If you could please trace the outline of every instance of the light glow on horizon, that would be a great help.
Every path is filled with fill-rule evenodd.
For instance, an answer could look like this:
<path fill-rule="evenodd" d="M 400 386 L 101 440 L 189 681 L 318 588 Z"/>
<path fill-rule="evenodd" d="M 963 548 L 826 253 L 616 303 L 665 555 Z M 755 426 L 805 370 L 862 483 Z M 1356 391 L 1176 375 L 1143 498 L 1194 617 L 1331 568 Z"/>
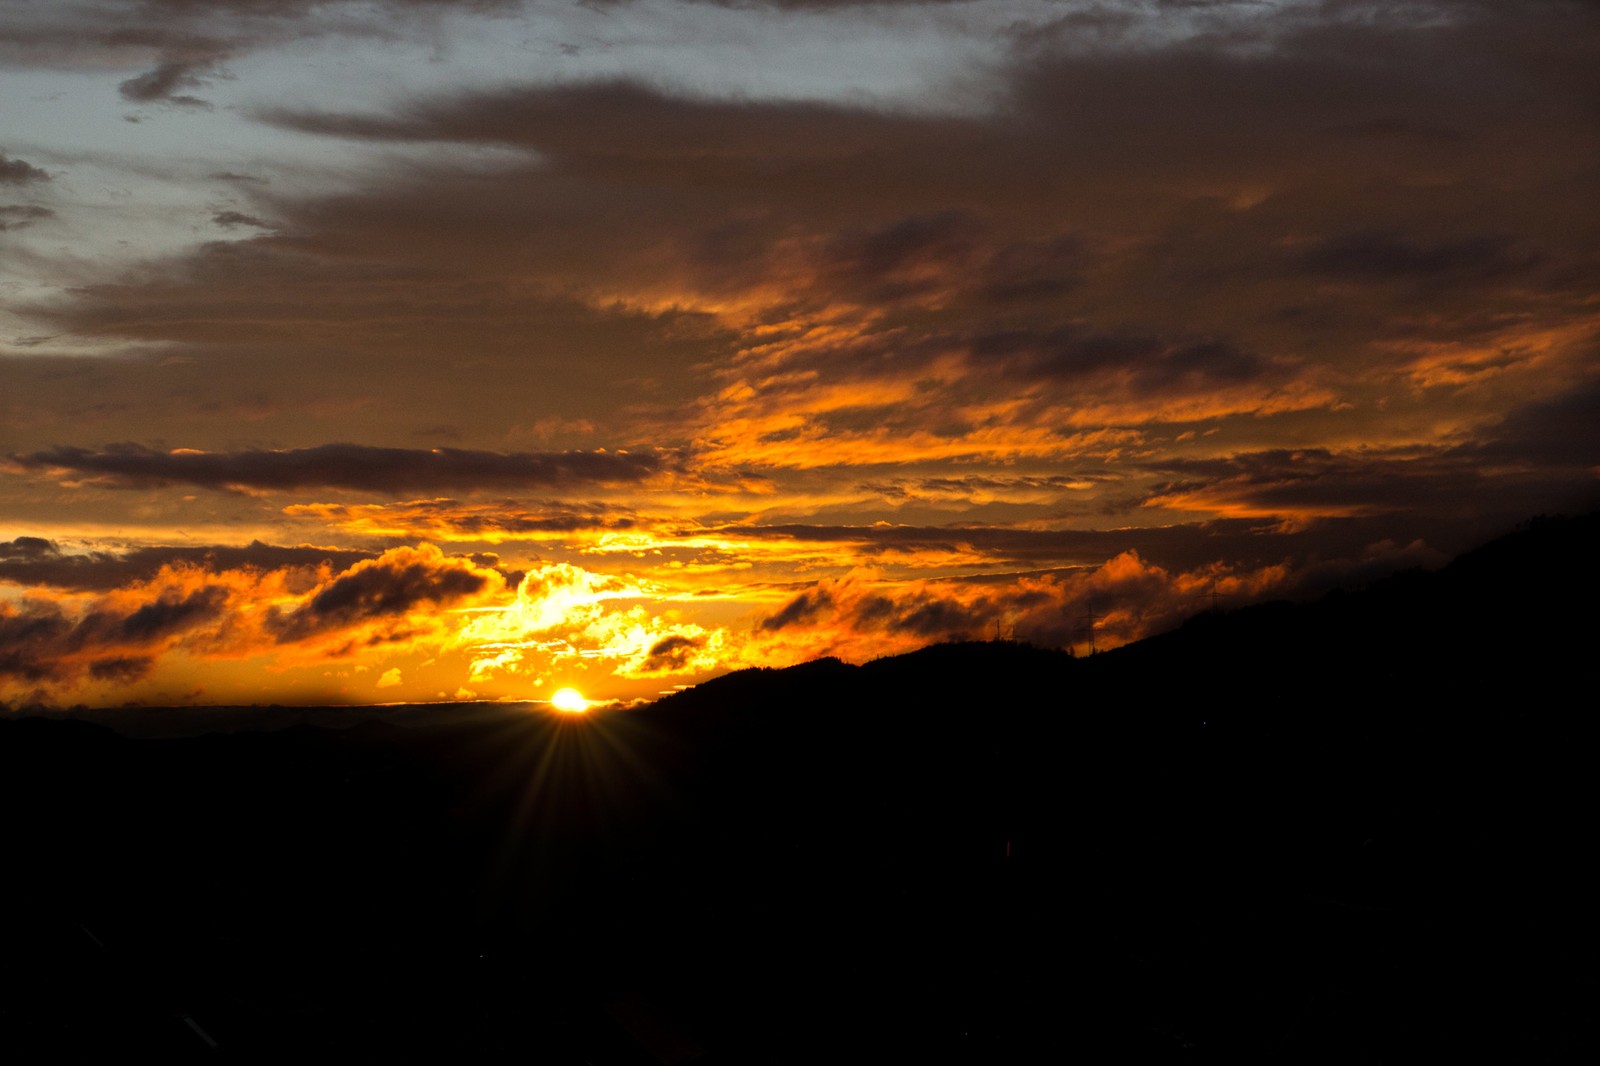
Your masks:
<path fill-rule="evenodd" d="M 578 690 L 568 687 L 564 687 L 553 693 L 549 701 L 552 707 L 564 713 L 571 714 L 581 714 L 589 710 L 591 704 Z"/>

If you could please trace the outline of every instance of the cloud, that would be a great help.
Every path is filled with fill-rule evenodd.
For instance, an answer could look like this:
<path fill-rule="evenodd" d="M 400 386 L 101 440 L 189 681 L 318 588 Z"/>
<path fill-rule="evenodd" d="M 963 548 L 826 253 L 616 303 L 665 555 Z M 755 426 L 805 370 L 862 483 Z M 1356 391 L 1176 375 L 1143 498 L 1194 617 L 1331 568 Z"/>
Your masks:
<path fill-rule="evenodd" d="M 1436 454 L 1337 453 L 1326 449 L 1274 449 L 1203 460 L 1170 460 L 1156 465 L 1159 470 L 1181 476 L 1158 487 L 1145 502 L 1151 506 L 1257 518 L 1276 517 L 1303 521 L 1322 517 L 1356 515 L 1418 507 L 1434 509 L 1451 499 L 1466 500 L 1481 476 L 1466 465 L 1441 463 Z M 1418 499 L 1419 492 L 1428 494 L 1428 500 Z"/>
<path fill-rule="evenodd" d="M 1013 638 L 1046 647 L 1105 650 L 1176 628 L 1188 617 L 1213 607 L 1228 610 L 1271 599 L 1307 599 L 1341 587 L 1358 587 L 1407 568 L 1435 569 L 1448 561 L 1449 554 L 1419 539 L 1408 542 L 1373 538 L 1374 525 L 1350 522 L 1332 539 L 1295 533 L 1268 536 L 1263 556 L 1284 548 L 1277 561 L 1246 561 L 1233 554 L 1225 538 L 1208 561 L 1197 553 L 1183 566 L 1160 566 L 1131 548 L 1105 558 L 1095 565 L 1031 573 L 896 581 L 867 570 L 808 583 L 756 617 L 747 642 L 737 650 L 743 662 L 769 665 L 831 655 L 857 662 L 946 640 Z"/>
<path fill-rule="evenodd" d="M 219 587 L 209 587 L 195 591 L 181 599 L 169 594 L 154 602 L 146 604 L 115 622 L 115 629 L 122 637 L 136 641 L 151 641 L 164 635 L 219 617 L 227 597 L 226 590 Z"/>
<path fill-rule="evenodd" d="M 828 587 L 820 586 L 800 593 L 787 602 L 781 609 L 761 620 L 757 626 L 758 631 L 773 632 L 812 621 L 835 607 L 835 597 Z"/>
<path fill-rule="evenodd" d="M 437 540 L 543 540 L 558 541 L 582 539 L 583 535 L 623 532 L 643 527 L 643 523 L 631 508 L 597 502 L 581 503 L 557 500 L 533 501 L 510 499 L 467 502 L 447 497 L 385 504 L 351 505 L 325 503 L 295 504 L 283 508 L 286 515 L 315 517 L 352 533 Z"/>
<path fill-rule="evenodd" d="M 0 185 L 18 185 L 47 182 L 51 180 L 47 172 L 23 160 L 12 158 L 0 152 Z"/>
<path fill-rule="evenodd" d="M 931 565 L 948 566 L 953 562 L 991 567 L 1032 567 L 1093 566 L 1127 549 L 1171 567 L 1192 568 L 1220 558 L 1259 562 L 1295 556 L 1307 549 L 1305 539 L 1279 530 L 1274 522 L 1243 518 L 1226 520 L 1103 530 L 964 525 L 928 526 L 882 523 L 852 526 L 795 523 L 722 527 L 713 531 L 734 541 L 786 541 L 816 546 L 820 557 L 832 555 L 884 567 L 899 562 L 901 557 L 927 557 Z"/>
<path fill-rule="evenodd" d="M 76 70 L 101 70 L 143 65 L 156 57 L 157 66 L 121 83 L 121 95 L 136 102 L 185 102 L 178 90 L 199 88 L 210 64 L 295 41 L 332 37 L 367 37 L 393 31 L 396 22 L 452 9 L 490 15 L 515 10 L 521 0 L 198 0 L 80 0 L 71 4 L 47 0 L 12 0 L 0 14 L 0 58 L 20 66 Z"/>
<path fill-rule="evenodd" d="M 651 645 L 635 672 L 638 676 L 661 675 L 686 671 L 693 668 L 695 659 L 705 646 L 705 639 L 678 635 L 672 635 L 662 638 Z"/>
<path fill-rule="evenodd" d="M 518 588 L 514 601 L 502 609 L 482 611 L 456 633 L 456 645 L 473 650 L 472 678 L 477 682 L 499 675 L 537 675 L 558 665 L 574 670 L 601 663 L 615 677 L 639 679 L 674 674 L 701 674 L 726 667 L 732 660 L 732 635 L 723 627 L 711 628 L 683 620 L 672 606 L 654 601 L 666 591 L 660 585 L 628 575 L 607 575 L 566 563 L 546 563 L 531 567 Z"/>
<path fill-rule="evenodd" d="M 968 503 L 981 503 L 996 500 L 1011 502 L 1053 502 L 1070 493 L 1091 488 L 1104 479 L 1104 474 L 1095 472 L 1034 475 L 986 474 L 889 478 L 859 482 L 856 489 L 892 501 L 950 500 Z"/>
<path fill-rule="evenodd" d="M 331 664 L 360 653 L 403 654 L 419 648 L 437 656 L 472 619 L 457 610 L 505 602 L 509 583 L 493 556 L 447 556 L 432 546 L 402 547 L 342 565 L 333 560 L 353 553 L 323 553 L 315 562 L 314 549 L 222 549 L 195 562 L 173 557 L 149 574 L 152 551 L 132 560 L 107 553 L 75 558 L 44 538 L 28 537 L 0 543 L 0 574 L 9 579 L 28 566 L 66 573 L 66 583 L 37 584 L 24 596 L 0 598 L 0 694 L 21 685 L 24 695 L 96 693 L 117 703 L 127 698 L 127 685 L 179 671 L 184 678 L 201 668 L 213 679 L 227 676 L 226 664 L 256 659 L 250 675 Z M 82 558 L 79 571 L 68 561 Z"/>
<path fill-rule="evenodd" d="M 1591 320 L 1592 252 L 1558 221 L 1581 211 L 1577 165 L 1591 128 L 1571 85 L 1544 76 L 1528 49 L 1552 34 L 1553 10 L 1511 20 L 1482 7 L 1427 25 L 1387 9 L 1361 21 L 1329 12 L 1254 12 L 1224 34 L 1085 50 L 1062 40 L 1021 47 L 999 74 L 993 113 L 903 113 L 886 108 L 680 95 L 635 82 L 549 83 L 408 100 L 367 114 L 264 110 L 259 117 L 286 130 L 387 143 L 495 148 L 495 165 L 434 163 L 386 173 L 353 194 L 263 199 L 285 232 L 205 250 L 119 285 L 87 289 L 53 314 L 62 328 L 219 350 L 260 344 L 261 358 L 323 378 L 342 365 L 416 377 L 455 350 L 478 352 L 488 381 L 538 360 L 518 338 L 552 333 L 528 308 L 585 307 L 584 341 L 540 343 L 538 351 L 596 352 L 609 368 L 599 433 L 640 426 L 637 409 L 655 403 L 647 429 L 658 439 L 694 440 L 708 465 L 793 470 L 825 466 L 1074 457 L 1147 446 L 1130 428 L 1251 418 L 1303 423 L 1337 409 L 1350 437 L 1380 420 L 1370 400 L 1394 388 L 1392 371 L 1426 344 L 1513 353 L 1495 374 L 1508 403 L 1529 395 L 1542 354 L 1528 323 L 1551 316 Z M 551 359 L 536 371 L 557 410 L 593 379 L 587 357 Z M 1526 128 L 1515 101 L 1543 104 L 1540 151 L 1519 145 Z M 498 427 L 516 418 L 509 398 L 467 383 Z M 1586 20 L 1548 58 L 1575 72 Z M 642 333 L 601 345 L 599 332 L 626 324 Z M 417 424 L 468 424 L 465 410 Z"/>
<path fill-rule="evenodd" d="M 189 59 L 168 59 L 144 74 L 123 81 L 119 86 L 119 93 L 125 99 L 135 103 L 161 103 L 190 108 L 209 109 L 212 105 L 205 100 L 179 90 L 203 88 L 215 72 L 215 63 L 219 56 Z"/>
<path fill-rule="evenodd" d="M 213 223 L 226 228 L 235 228 L 241 226 L 253 227 L 263 229 L 271 229 L 272 225 L 258 217 L 237 211 L 231 210 L 218 212 L 213 215 Z"/>
<path fill-rule="evenodd" d="M 28 205 L 0 205 L 0 232 L 20 229 L 42 220 L 56 217 L 56 213 L 52 210 L 43 207 Z"/>
<path fill-rule="evenodd" d="M 1364 280 L 1387 280 L 1407 278 L 1450 279 L 1458 281 L 1473 278 L 1495 278 L 1529 269 L 1537 263 L 1533 256 L 1516 254 L 1513 238 L 1502 236 L 1478 236 L 1426 244 L 1416 243 L 1391 233 L 1366 232 L 1321 239 L 1301 253 L 1300 262 L 1306 270 Z"/>
<path fill-rule="evenodd" d="M 153 664 L 156 654 L 175 643 L 178 637 L 221 619 L 229 596 L 221 586 L 204 586 L 187 591 L 168 587 L 143 603 L 126 596 L 114 598 L 75 618 L 56 605 L 45 601 L 25 600 L 19 607 L 0 601 L 0 679 L 10 678 L 30 682 L 55 682 L 88 672 L 99 679 L 128 680 L 143 675 Z"/>
<path fill-rule="evenodd" d="M 1081 272 L 1093 264 L 1091 252 L 1072 234 L 1039 238 L 996 231 L 987 214 L 968 208 L 909 215 L 866 228 L 851 227 L 835 235 L 785 243 L 785 256 L 800 256 L 799 268 L 787 268 L 797 295 L 805 294 L 821 305 L 846 302 L 878 310 L 897 307 L 1012 306 L 1061 296 L 1082 281 Z"/>
<path fill-rule="evenodd" d="M 58 557 L 60 553 L 56 545 L 45 538 L 22 536 L 8 542 L 0 542 L 0 561 L 17 560 L 30 560 L 49 557 Z"/>
<path fill-rule="evenodd" d="M 1591 428 L 1600 403 L 1600 386 L 1592 382 L 1572 386 L 1550 398 L 1512 409 L 1501 418 L 1475 429 L 1471 443 L 1383 449 L 1265 449 L 1203 459 L 1167 459 L 1149 464 L 1150 469 L 1177 477 L 1157 486 L 1143 502 L 1147 506 L 1252 519 L 1278 518 L 1290 523 L 1308 523 L 1332 517 L 1404 515 L 1415 530 L 1418 522 L 1465 524 L 1469 537 L 1487 537 L 1540 510 L 1588 510 L 1600 501 L 1600 451 Z M 1455 551 L 1472 546 L 1455 538 Z M 1405 523 L 1395 522 L 1397 536 Z"/>
<path fill-rule="evenodd" d="M 376 557 L 375 553 L 357 550 L 296 546 L 273 546 L 256 541 L 244 546 L 148 546 L 125 550 L 65 551 L 56 543 L 44 538 L 24 536 L 0 544 L 0 580 L 22 586 L 42 586 L 75 591 L 104 591 L 149 582 L 166 567 L 220 574 L 230 571 L 281 572 L 309 576 L 323 570 L 342 571 L 356 563 Z"/>
<path fill-rule="evenodd" d="M 552 662 L 645 677 L 838 649 L 860 657 L 957 634 L 1081 641 L 1087 615 L 1109 643 L 1166 624 L 1224 580 L 1241 596 L 1284 592 L 1461 547 L 1461 540 L 1593 491 L 1598 260 L 1592 212 L 1599 21 L 1593 4 L 1120 4 L 1002 31 L 1008 46 L 977 76 L 958 66 L 915 107 L 833 93 L 834 104 L 637 81 L 537 81 L 290 111 L 252 85 L 272 134 L 361 140 L 348 181 L 314 194 L 287 174 L 250 186 L 248 207 L 191 214 L 215 240 L 21 309 L 51 334 L 124 350 L 122 359 L 12 360 L 0 405 L 18 513 L 43 513 L 52 484 L 171 487 L 145 496 L 72 492 L 75 515 L 132 530 L 134 513 L 259 520 L 262 504 L 234 497 L 178 498 L 194 486 L 283 494 L 269 506 L 349 544 L 376 538 L 505 541 L 639 574 L 603 573 L 520 556 L 510 574 L 487 559 L 428 563 L 262 546 L 208 559 L 167 548 L 78 555 L 19 539 L 0 555 L 0 576 L 54 599 L 64 624 L 177 610 L 203 581 L 230 589 L 230 629 L 219 618 L 96 658 L 107 678 L 163 655 L 260 656 L 277 666 L 446 644 L 484 678 L 535 678 Z M 96 68 L 153 102 L 211 95 L 196 84 L 273 42 L 379 31 L 404 5 L 164 1 L 85 33 L 81 23 L 21 61 Z M 685 607 L 707 586 L 751 615 L 746 635 Z M 61 443 L 154 439 L 154 425 L 206 451 Z M 346 440 L 366 442 L 271 450 L 237 442 Z M 6 158 L 0 170 L 40 182 L 39 168 Z M 457 450 L 375 447 L 448 438 Z M 423 684 L 420 664 L 405 661 L 402 688 Z M 425 691 L 450 692 L 463 678 L 437 676 Z"/>
<path fill-rule="evenodd" d="M 1148 396 L 1185 390 L 1204 392 L 1265 377 L 1278 370 L 1260 356 L 1218 339 L 1174 343 L 1133 336 L 1083 335 L 1069 328 L 1044 335 L 1015 333 L 981 336 L 971 341 L 972 363 L 1017 382 L 1078 382 L 1098 375 L 1120 377 L 1135 394 Z"/>
<path fill-rule="evenodd" d="M 703 3 L 716 6 L 739 9 L 764 8 L 797 11 L 823 11 L 863 6 L 910 7 L 917 6 L 937 8 L 941 6 L 972 2 L 972 0 L 686 0 L 691 3 Z M 627 0 L 603 0 L 603 2 L 625 3 Z"/>
<path fill-rule="evenodd" d="M 1600 436 L 1595 433 L 1596 420 L 1600 413 L 1600 379 L 1575 385 L 1552 396 L 1509 411 L 1497 424 L 1482 432 L 1480 440 L 1453 448 L 1448 455 L 1477 464 L 1494 463 L 1514 463 L 1555 473 L 1586 474 L 1591 482 L 1600 478 Z"/>
<path fill-rule="evenodd" d="M 395 624 L 408 631 L 413 613 L 424 608 L 435 611 L 502 592 L 505 584 L 499 571 L 479 566 L 468 559 L 446 557 L 436 548 L 425 545 L 417 549 L 393 548 L 378 558 L 360 562 L 317 588 L 306 600 L 290 610 L 271 613 L 267 625 L 280 642 L 297 642 L 336 631 L 343 638 L 348 632 L 371 623 Z M 380 639 L 395 639 L 394 632 L 385 632 Z"/>
<path fill-rule="evenodd" d="M 353 444 L 331 444 L 310 448 L 269 451 L 207 452 L 186 449 L 163 451 L 128 442 L 96 451 L 68 446 L 9 458 L 21 468 L 86 476 L 110 487 L 132 488 L 177 483 L 213 488 L 244 488 L 272 490 L 324 487 L 383 492 L 423 489 L 517 487 L 602 483 L 637 483 L 664 468 L 661 456 L 652 452 L 604 452 L 504 453 L 444 448 L 426 450 L 387 448 Z"/>
<path fill-rule="evenodd" d="M 1208 607 L 1213 593 L 1235 606 L 1282 588 L 1291 573 L 1284 565 L 1246 568 L 1215 564 L 1183 573 L 1152 565 L 1134 551 L 1125 551 L 1092 568 L 1014 577 L 988 582 L 963 579 L 881 583 L 864 574 L 819 580 L 758 622 L 748 657 L 837 655 L 855 661 L 947 640 L 1008 638 L 1053 647 L 1087 648 L 1091 639 L 1101 651 L 1172 628 L 1187 617 Z"/>

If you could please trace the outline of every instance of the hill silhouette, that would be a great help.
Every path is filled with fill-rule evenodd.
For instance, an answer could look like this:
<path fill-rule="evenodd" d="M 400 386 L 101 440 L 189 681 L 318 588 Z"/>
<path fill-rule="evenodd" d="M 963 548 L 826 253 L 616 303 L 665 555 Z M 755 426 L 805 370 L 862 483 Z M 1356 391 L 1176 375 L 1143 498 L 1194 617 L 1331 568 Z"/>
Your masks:
<path fill-rule="evenodd" d="M 1586 965 L 1589 669 L 1597 516 L 1536 522 L 1433 573 L 1411 572 L 1305 604 L 1273 604 L 1199 616 L 1175 632 L 1087 659 L 1010 643 L 948 644 L 855 667 L 835 660 L 727 675 L 640 709 L 566 719 L 504 707 L 322 727 L 140 739 L 82 720 L 0 719 L 6 957 L 0 1047 L 44 1059 L 130 1054 L 251 1061 L 412 1058 L 563 1063 L 1037 1062 L 1041 1061 L 1374 1062 L 1435 1059 L 1455 1048 L 1527 1062 L 1593 1058 Z"/>

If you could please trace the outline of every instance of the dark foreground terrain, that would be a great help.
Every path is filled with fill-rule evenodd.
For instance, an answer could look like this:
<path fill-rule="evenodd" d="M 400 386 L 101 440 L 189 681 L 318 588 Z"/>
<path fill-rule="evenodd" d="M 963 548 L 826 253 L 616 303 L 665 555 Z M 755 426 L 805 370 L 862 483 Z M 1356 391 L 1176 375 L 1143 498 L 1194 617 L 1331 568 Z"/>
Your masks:
<path fill-rule="evenodd" d="M 1596 518 L 1540 522 L 1432 574 L 1411 573 L 1302 607 L 1282 604 L 1202 616 L 1174 634 L 1087 660 L 1010 644 L 945 645 L 855 668 L 832 661 L 731 675 L 640 710 L 559 719 L 525 708 L 451 710 L 331 729 L 311 725 L 157 738 L 82 720 L 0 718 L 0 1053 L 8 1061 L 389 1061 L 587 1063 L 1419 1062 L 1470 1053 L 1486 1061 L 1594 1061 L 1592 717 Z"/>

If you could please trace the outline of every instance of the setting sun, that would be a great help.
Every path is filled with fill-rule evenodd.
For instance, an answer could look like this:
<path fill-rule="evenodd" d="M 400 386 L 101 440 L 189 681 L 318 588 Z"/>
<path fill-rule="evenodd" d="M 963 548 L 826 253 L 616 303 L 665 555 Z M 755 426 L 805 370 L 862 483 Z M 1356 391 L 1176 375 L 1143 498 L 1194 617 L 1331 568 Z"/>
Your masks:
<path fill-rule="evenodd" d="M 553 694 L 550 700 L 551 705 L 562 712 L 575 714 L 585 712 L 589 707 L 589 701 L 578 691 L 570 687 L 560 689 Z"/>

